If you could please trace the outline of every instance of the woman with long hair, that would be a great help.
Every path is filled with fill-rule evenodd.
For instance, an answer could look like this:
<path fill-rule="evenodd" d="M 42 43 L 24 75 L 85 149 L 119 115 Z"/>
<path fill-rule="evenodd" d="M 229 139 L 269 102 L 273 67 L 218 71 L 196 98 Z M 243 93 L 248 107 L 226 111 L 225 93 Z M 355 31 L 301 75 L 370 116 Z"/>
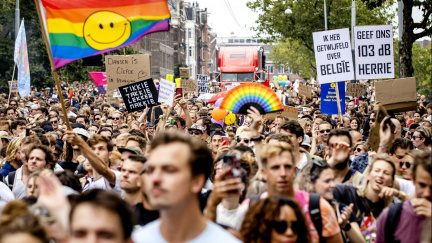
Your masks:
<path fill-rule="evenodd" d="M 363 242 L 363 240 L 359 226 L 355 220 L 355 218 L 352 214 L 352 209 L 353 205 L 348 206 L 337 202 L 334 198 L 333 193 L 335 186 L 334 177 L 334 173 L 329 164 L 324 161 L 311 161 L 305 166 L 297 176 L 295 182 L 295 187 L 300 190 L 306 191 L 310 193 L 315 193 L 319 194 L 330 203 L 334 210 L 339 222 L 343 238 L 348 239 L 352 242 Z"/>
<path fill-rule="evenodd" d="M 22 138 L 16 137 L 8 144 L 6 151 L 6 157 L 5 159 L 6 161 L 3 167 L 0 171 L 3 177 L 6 177 L 11 171 L 15 171 L 17 169 L 21 166 L 20 164 L 21 158 L 20 149 Z"/>
<path fill-rule="evenodd" d="M 251 204 L 246 214 L 240 229 L 240 233 L 245 243 L 275 243 L 290 242 L 307 243 L 311 242 L 311 238 L 308 224 L 301 208 L 295 200 L 287 197 L 271 197 L 259 200 Z"/>
<path fill-rule="evenodd" d="M 351 130 L 353 130 L 359 132 L 361 131 L 361 124 L 360 120 L 356 117 L 351 117 L 350 120 L 350 124 Z"/>
<path fill-rule="evenodd" d="M 305 134 L 306 134 L 310 137 L 312 137 L 312 121 L 308 118 L 303 118 L 299 120 L 299 123 L 303 129 Z"/>

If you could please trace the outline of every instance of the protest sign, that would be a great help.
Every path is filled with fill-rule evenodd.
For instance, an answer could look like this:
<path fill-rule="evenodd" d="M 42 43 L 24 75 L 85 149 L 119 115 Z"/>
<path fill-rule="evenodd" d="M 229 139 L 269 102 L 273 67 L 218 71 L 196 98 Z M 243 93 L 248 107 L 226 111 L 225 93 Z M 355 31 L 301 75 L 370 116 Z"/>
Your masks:
<path fill-rule="evenodd" d="M 290 120 L 297 120 L 298 116 L 298 108 L 288 106 L 284 106 L 283 111 L 278 112 L 268 113 L 264 114 L 264 118 L 268 119 L 269 120 L 274 120 L 277 116 L 281 116 L 286 117 Z"/>
<path fill-rule="evenodd" d="M 416 81 L 414 77 L 406 78 L 388 80 L 375 82 L 375 96 L 376 102 L 378 102 L 388 111 L 399 112 L 416 110 L 417 106 Z"/>
<path fill-rule="evenodd" d="M 108 90 L 114 90 L 122 86 L 143 80 L 151 78 L 150 63 L 150 54 L 138 54 L 136 55 L 117 55 L 119 56 L 107 55 L 105 56 L 106 72 L 108 83 Z"/>
<path fill-rule="evenodd" d="M 346 96 L 360 97 L 361 96 L 365 95 L 367 87 L 365 87 L 367 86 L 362 84 L 348 83 L 346 86 Z"/>
<path fill-rule="evenodd" d="M 18 85 L 16 80 L 12 81 L 8 81 L 10 90 L 10 93 L 17 93 L 18 91 Z"/>
<path fill-rule="evenodd" d="M 159 105 L 158 101 L 158 93 L 152 79 L 148 79 L 133 83 L 124 86 L 118 87 L 128 112 L 132 112 L 142 110 L 146 108 L 146 104 L 149 107 Z"/>
<path fill-rule="evenodd" d="M 174 81 L 174 75 L 170 74 L 166 74 L 166 80 L 172 82 Z"/>
<path fill-rule="evenodd" d="M 180 77 L 183 78 L 189 78 L 190 76 L 189 72 L 189 68 L 179 68 L 180 73 Z"/>
<path fill-rule="evenodd" d="M 344 101 L 345 93 L 345 83 L 346 82 L 342 81 L 341 82 L 333 83 L 322 84 L 321 87 L 321 112 L 324 114 L 338 114 L 337 100 L 336 91 L 336 84 L 338 84 L 340 101 L 341 111 L 343 115 L 345 112 L 345 99 Z"/>
<path fill-rule="evenodd" d="M 158 98 L 158 102 L 163 103 L 161 102 L 165 102 L 167 104 L 172 107 L 173 106 L 173 102 L 176 85 L 175 83 L 162 79 L 160 81 L 159 95 Z"/>
<path fill-rule="evenodd" d="M 198 84 L 196 80 L 188 80 L 182 79 L 181 82 L 181 88 L 183 88 L 183 92 L 197 92 L 198 90 Z"/>
<path fill-rule="evenodd" d="M 299 89 L 299 94 L 298 92 L 299 97 L 306 96 L 307 99 L 311 100 L 312 98 L 312 88 L 306 85 L 300 84 L 299 83 L 298 91 Z"/>
<path fill-rule="evenodd" d="M 354 26 L 355 52 L 355 67 L 356 79 L 377 79 L 394 78 L 394 64 L 393 41 L 393 25 L 378 25 L 374 26 Z"/>
<path fill-rule="evenodd" d="M 209 76 L 198 74 L 197 73 L 198 90 L 199 93 L 210 93 L 209 82 Z"/>
<path fill-rule="evenodd" d="M 350 80 L 354 79 L 354 69 L 351 49 L 349 29 L 341 29 L 319 32 L 314 32 L 313 35 L 314 47 L 317 71 L 317 79 L 320 84 L 331 83 L 337 80 Z"/>
<path fill-rule="evenodd" d="M 181 86 L 181 78 L 176 78 L 175 80 L 176 88 L 180 88 Z"/>

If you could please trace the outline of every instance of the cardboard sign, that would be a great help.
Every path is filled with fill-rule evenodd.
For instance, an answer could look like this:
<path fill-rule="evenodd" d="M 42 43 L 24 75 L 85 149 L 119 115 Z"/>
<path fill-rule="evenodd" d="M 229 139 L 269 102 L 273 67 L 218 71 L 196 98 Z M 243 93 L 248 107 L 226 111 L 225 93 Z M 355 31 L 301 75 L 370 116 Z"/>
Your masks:
<path fill-rule="evenodd" d="M 170 74 L 166 74 L 166 80 L 172 82 L 174 81 L 174 75 Z"/>
<path fill-rule="evenodd" d="M 346 96 L 360 97 L 361 96 L 365 95 L 367 88 L 367 86 L 362 84 L 348 83 L 346 86 Z"/>
<path fill-rule="evenodd" d="M 317 79 L 320 84 L 331 83 L 336 81 L 334 80 L 350 80 L 354 79 L 354 68 L 351 48 L 349 28 L 340 29 L 313 33 L 314 48 L 317 71 Z"/>
<path fill-rule="evenodd" d="M 416 110 L 417 106 L 416 85 L 416 81 L 414 77 L 409 78 L 405 78 L 375 82 L 375 100 L 381 105 L 388 111 L 400 112 L 407 111 L 412 111 Z"/>
<path fill-rule="evenodd" d="M 108 83 L 108 90 L 113 90 L 117 89 L 121 86 L 123 86 L 143 80 L 149 79 L 151 78 L 150 63 L 150 54 L 139 54 L 137 55 L 119 55 L 115 56 L 111 55 L 105 55 L 106 72 Z"/>
<path fill-rule="evenodd" d="M 311 100 L 312 98 L 312 88 L 308 86 L 301 84 L 299 84 L 299 94 L 298 92 L 299 97 L 303 97 L 301 96 L 305 95 L 307 99 Z"/>
<path fill-rule="evenodd" d="M 17 93 L 18 91 L 18 85 L 16 80 L 12 81 L 8 81 L 10 90 L 10 93 Z"/>
<path fill-rule="evenodd" d="M 284 110 L 280 112 L 276 112 L 270 113 L 265 114 L 264 117 L 265 118 L 269 120 L 273 120 L 278 116 L 282 116 L 287 118 L 290 120 L 297 120 L 298 118 L 298 108 L 288 106 L 284 106 Z"/>
<path fill-rule="evenodd" d="M 145 80 L 119 87 L 120 92 L 128 112 L 132 112 L 142 110 L 146 108 L 146 104 L 149 107 L 159 105 L 158 101 L 158 93 L 152 79 Z"/>
<path fill-rule="evenodd" d="M 341 82 L 326 84 L 322 84 L 321 87 L 321 112 L 324 114 L 338 114 L 337 100 L 336 91 L 336 84 L 338 84 L 340 103 L 341 109 L 341 113 L 344 114 L 345 112 L 345 81 L 341 81 Z"/>
<path fill-rule="evenodd" d="M 209 76 L 198 74 L 197 73 L 198 90 L 199 93 L 210 93 L 209 80 Z"/>
<path fill-rule="evenodd" d="M 196 80 L 188 80 L 182 79 L 181 82 L 181 88 L 183 88 L 183 92 L 198 92 L 198 84 Z"/>
<path fill-rule="evenodd" d="M 180 77 L 183 78 L 189 78 L 190 76 L 189 72 L 189 68 L 179 68 L 180 73 Z"/>
<path fill-rule="evenodd" d="M 375 26 L 354 26 L 355 52 L 355 70 L 357 79 L 377 79 L 394 78 L 394 64 L 393 41 L 393 25 L 379 25 Z"/>
<path fill-rule="evenodd" d="M 176 85 L 175 83 L 162 79 L 161 78 L 160 84 L 158 100 L 160 103 L 164 102 L 170 106 L 173 107 L 173 103 Z"/>

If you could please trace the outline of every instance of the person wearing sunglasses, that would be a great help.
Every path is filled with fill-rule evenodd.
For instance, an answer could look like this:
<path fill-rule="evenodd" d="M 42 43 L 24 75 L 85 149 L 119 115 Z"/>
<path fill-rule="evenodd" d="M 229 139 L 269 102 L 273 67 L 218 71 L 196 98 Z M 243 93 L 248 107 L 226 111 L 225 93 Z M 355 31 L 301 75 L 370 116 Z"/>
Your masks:
<path fill-rule="evenodd" d="M 236 138 L 237 144 L 235 145 L 239 146 L 241 145 L 245 146 L 249 146 L 251 141 L 252 132 L 250 128 L 246 127 L 243 127 L 243 129 L 240 128 L 236 131 L 238 131 Z"/>
<path fill-rule="evenodd" d="M 93 123 L 97 124 L 101 124 L 102 116 L 102 114 L 100 113 L 95 113 L 94 118 L 94 119 Z"/>
<path fill-rule="evenodd" d="M 355 220 L 355 218 L 352 212 L 353 204 L 347 205 L 338 203 L 334 198 L 333 193 L 335 187 L 334 176 L 334 172 L 328 163 L 324 161 L 309 161 L 307 165 L 303 169 L 297 176 L 295 180 L 295 184 L 296 188 L 312 193 L 317 193 L 327 200 L 333 208 L 338 219 L 339 225 L 342 230 L 342 236 L 345 242 L 347 238 L 352 242 L 362 242 L 363 240 L 359 226 Z"/>
<path fill-rule="evenodd" d="M 420 127 L 417 127 L 412 136 L 411 140 L 416 148 L 419 149 L 424 149 L 428 148 L 428 147 L 431 142 L 431 132 L 427 129 L 423 127 L 419 126 Z"/>
<path fill-rule="evenodd" d="M 403 177 L 402 176 L 402 171 L 400 167 L 399 168 L 400 163 L 404 161 L 405 156 L 414 148 L 413 144 L 409 139 L 403 138 L 399 138 L 394 140 L 389 154 L 394 162 L 397 168 L 396 175 L 399 178 Z"/>
<path fill-rule="evenodd" d="M 204 141 L 203 135 L 204 133 L 204 128 L 200 125 L 195 124 L 191 126 L 188 130 L 189 134 L 193 137 L 197 138 Z"/>
<path fill-rule="evenodd" d="M 123 116 L 121 112 L 117 111 L 115 111 L 112 116 L 112 122 L 114 126 L 118 126 L 120 124 L 124 123 Z"/>
<path fill-rule="evenodd" d="M 59 120 L 58 116 L 49 116 L 49 122 L 50 122 L 53 129 L 55 132 L 59 127 Z"/>
<path fill-rule="evenodd" d="M 297 243 L 308 243 L 312 242 L 307 221 L 305 216 L 303 213 L 301 208 L 295 200 L 287 197 L 272 196 L 268 198 L 260 200 L 250 206 L 246 214 L 246 216 L 241 227 L 240 232 L 244 242 L 253 243 L 262 243 L 266 242 L 271 243 L 280 243 L 284 242 Z"/>

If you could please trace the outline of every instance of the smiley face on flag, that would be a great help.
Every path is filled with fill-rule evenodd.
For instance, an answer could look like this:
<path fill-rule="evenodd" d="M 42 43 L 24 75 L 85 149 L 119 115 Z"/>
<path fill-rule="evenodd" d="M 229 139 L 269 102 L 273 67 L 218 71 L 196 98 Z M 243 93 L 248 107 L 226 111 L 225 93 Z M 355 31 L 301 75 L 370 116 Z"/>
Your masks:
<path fill-rule="evenodd" d="M 129 20 L 125 17 L 117 13 L 109 11 L 99 11 L 92 14 L 88 17 L 84 23 L 84 38 L 87 44 L 91 47 L 97 50 L 102 50 L 119 46 L 125 42 L 129 38 L 131 34 L 131 24 Z"/>

